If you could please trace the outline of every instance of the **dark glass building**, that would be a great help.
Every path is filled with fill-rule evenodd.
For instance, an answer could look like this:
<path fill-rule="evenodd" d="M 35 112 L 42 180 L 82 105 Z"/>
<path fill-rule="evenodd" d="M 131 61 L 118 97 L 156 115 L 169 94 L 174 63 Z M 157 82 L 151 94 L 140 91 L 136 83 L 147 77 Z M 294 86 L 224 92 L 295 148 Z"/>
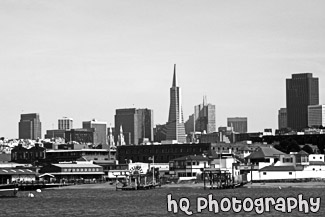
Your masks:
<path fill-rule="evenodd" d="M 120 129 L 120 126 L 122 126 L 124 138 L 126 144 L 132 144 L 137 145 L 141 143 L 144 139 L 148 139 L 149 141 L 153 141 L 153 110 L 149 109 L 142 109 L 128 108 L 123 109 L 117 109 L 115 116 L 115 129 Z M 115 134 L 115 138 L 117 141 L 118 136 L 116 130 Z"/>
<path fill-rule="evenodd" d="M 312 73 L 303 73 L 301 74 L 292 74 L 292 79 L 286 79 L 286 97 L 287 119 L 287 124 L 288 128 L 295 130 L 301 130 L 304 128 L 308 127 L 308 105 L 319 105 L 319 83 L 318 78 L 313 77 Z"/>
<path fill-rule="evenodd" d="M 28 114 L 21 114 L 21 116 L 19 124 L 19 139 L 30 139 L 35 140 L 39 138 L 41 138 L 41 125 L 40 118 L 38 113 L 32 113 Z"/>

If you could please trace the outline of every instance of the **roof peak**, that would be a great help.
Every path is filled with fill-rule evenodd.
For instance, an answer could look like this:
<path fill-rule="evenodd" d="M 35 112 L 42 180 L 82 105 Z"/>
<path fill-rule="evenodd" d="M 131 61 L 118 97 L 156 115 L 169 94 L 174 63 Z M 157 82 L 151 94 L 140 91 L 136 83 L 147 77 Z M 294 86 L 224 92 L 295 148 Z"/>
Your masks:
<path fill-rule="evenodd" d="M 173 80 L 172 87 L 176 87 L 178 85 L 176 73 L 176 64 L 174 64 L 174 69 Z"/>

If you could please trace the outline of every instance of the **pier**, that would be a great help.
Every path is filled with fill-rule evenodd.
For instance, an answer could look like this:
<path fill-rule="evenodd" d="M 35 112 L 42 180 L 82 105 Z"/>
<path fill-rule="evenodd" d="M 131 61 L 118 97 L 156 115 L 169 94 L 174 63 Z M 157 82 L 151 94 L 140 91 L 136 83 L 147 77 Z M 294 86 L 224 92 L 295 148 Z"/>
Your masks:
<path fill-rule="evenodd" d="M 205 168 L 203 172 L 204 188 L 205 189 L 209 188 L 210 189 L 225 189 L 238 187 L 242 185 L 241 183 L 234 183 L 233 180 L 234 180 L 232 175 L 230 172 L 218 169 L 219 168 Z"/>
<path fill-rule="evenodd" d="M 133 190 L 146 190 L 153 189 L 159 186 L 160 188 L 161 184 L 156 182 L 155 181 L 152 177 L 148 177 L 147 175 L 143 174 L 134 174 L 125 178 L 125 182 L 121 182 L 119 183 L 123 185 L 122 186 L 118 186 L 118 180 L 116 177 L 116 190 L 124 190 L 128 191 Z"/>

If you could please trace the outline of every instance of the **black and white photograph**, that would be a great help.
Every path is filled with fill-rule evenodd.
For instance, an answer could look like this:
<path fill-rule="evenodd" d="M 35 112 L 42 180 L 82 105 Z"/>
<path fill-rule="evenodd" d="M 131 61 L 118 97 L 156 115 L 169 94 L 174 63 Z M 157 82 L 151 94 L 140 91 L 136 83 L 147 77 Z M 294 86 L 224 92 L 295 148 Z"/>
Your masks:
<path fill-rule="evenodd" d="M 0 0 L 0 217 L 44 217 L 73 216 L 78 217 L 163 216 L 325 216 L 325 1 L 321 0 L 84 0 Z"/>

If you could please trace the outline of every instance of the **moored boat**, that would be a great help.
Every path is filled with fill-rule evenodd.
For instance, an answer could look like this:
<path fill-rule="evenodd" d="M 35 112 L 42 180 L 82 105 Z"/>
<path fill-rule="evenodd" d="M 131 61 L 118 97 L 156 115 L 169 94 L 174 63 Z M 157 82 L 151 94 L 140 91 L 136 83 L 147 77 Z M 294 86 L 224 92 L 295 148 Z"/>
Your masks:
<path fill-rule="evenodd" d="M 0 197 L 14 197 L 16 196 L 18 191 L 18 188 L 17 184 L 0 184 Z"/>

